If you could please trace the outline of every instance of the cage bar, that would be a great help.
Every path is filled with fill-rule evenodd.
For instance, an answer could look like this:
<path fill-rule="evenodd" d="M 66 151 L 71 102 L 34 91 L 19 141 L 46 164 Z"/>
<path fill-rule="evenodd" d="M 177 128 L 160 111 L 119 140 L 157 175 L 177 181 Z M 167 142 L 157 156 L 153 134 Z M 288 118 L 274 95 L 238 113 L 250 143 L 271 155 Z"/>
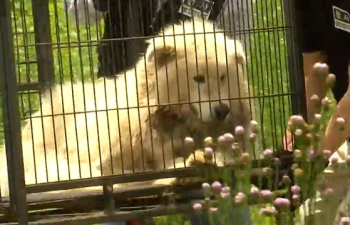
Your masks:
<path fill-rule="evenodd" d="M 53 50 L 51 44 L 52 44 L 51 31 L 50 17 L 49 10 L 49 1 L 35 0 L 31 0 L 32 3 L 32 7 L 35 37 L 38 74 L 39 81 L 45 88 L 45 86 L 53 84 L 55 80 L 54 67 Z"/>
<path fill-rule="evenodd" d="M 2 0 L 0 3 L 0 59 L 0 82 L 2 93 L 2 105 L 6 154 L 8 166 L 8 179 L 10 190 L 11 209 L 18 216 L 18 224 L 23 225 L 28 223 L 28 217 L 24 176 L 23 157 L 21 141 L 21 128 L 20 124 L 19 107 L 17 96 L 17 84 L 15 68 L 15 62 L 11 17 L 11 8 L 9 0 Z"/>

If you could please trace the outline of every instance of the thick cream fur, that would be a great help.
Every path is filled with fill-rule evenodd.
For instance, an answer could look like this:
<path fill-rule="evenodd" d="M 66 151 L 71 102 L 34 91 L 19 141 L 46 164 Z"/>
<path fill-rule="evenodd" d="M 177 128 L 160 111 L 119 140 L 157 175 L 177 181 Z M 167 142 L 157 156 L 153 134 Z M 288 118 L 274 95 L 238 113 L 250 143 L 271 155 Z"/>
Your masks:
<path fill-rule="evenodd" d="M 57 85 L 44 93 L 42 97 L 42 108 L 29 119 L 22 131 L 22 142 L 26 184 L 32 184 L 116 174 L 175 168 L 173 153 L 179 156 L 189 157 L 191 152 L 183 147 L 183 138 L 190 135 L 192 121 L 199 121 L 205 135 L 217 136 L 221 132 L 232 132 L 237 123 L 242 124 L 248 129 L 250 114 L 248 100 L 228 100 L 232 98 L 248 97 L 248 89 L 241 67 L 245 60 L 244 52 L 241 44 L 237 41 L 226 38 L 220 29 L 213 29 L 213 23 L 196 20 L 168 27 L 156 38 L 149 40 L 150 44 L 144 57 L 140 58 L 135 67 L 115 79 L 99 79 L 94 82 L 65 83 L 61 86 Z M 170 103 L 175 105 L 169 109 L 176 112 L 182 120 L 177 120 L 169 127 L 151 125 L 152 118 L 159 119 L 156 113 L 160 105 L 166 105 Z M 220 125 L 213 127 L 217 121 L 212 114 L 212 108 L 221 101 L 231 107 L 231 114 Z M 8 194 L 6 158 L 2 150 L 1 177 L 1 189 L 3 197 Z M 200 85 L 192 78 L 197 75 L 205 75 L 205 82 Z M 184 167 L 184 160 L 178 158 L 176 167 Z M 183 34 L 176 36 L 166 36 L 173 34 Z"/>

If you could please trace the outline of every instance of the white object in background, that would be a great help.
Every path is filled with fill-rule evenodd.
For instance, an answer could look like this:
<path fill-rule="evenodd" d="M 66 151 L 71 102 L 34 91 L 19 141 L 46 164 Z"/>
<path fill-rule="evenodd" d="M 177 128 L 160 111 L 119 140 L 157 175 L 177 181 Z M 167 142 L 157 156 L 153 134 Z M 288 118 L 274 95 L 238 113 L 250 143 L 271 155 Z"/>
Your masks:
<path fill-rule="evenodd" d="M 70 4 L 68 8 L 68 14 L 73 18 L 76 23 L 80 25 L 85 24 L 94 25 L 98 22 L 103 18 L 105 14 L 106 13 L 95 10 L 92 0 L 76 0 L 70 0 Z M 76 1 L 76 8 L 75 5 L 75 1 Z"/>
<path fill-rule="evenodd" d="M 345 165 L 338 168 L 338 167 L 330 163 L 330 164 L 324 171 L 323 177 L 325 186 L 333 189 L 333 194 L 331 198 L 327 199 L 323 199 L 319 191 L 317 192 L 315 201 L 313 204 L 312 212 L 310 211 L 309 204 L 311 203 L 310 198 L 306 200 L 304 205 L 299 208 L 299 218 L 301 220 L 296 222 L 295 225 L 306 225 L 310 224 L 311 217 L 313 220 L 313 225 L 335 225 L 339 224 L 339 213 L 345 209 L 347 210 L 350 203 L 350 195 L 348 186 L 349 182 L 350 170 Z M 349 155 L 350 145 L 349 141 L 345 141 L 339 148 L 330 158 L 338 158 L 338 164 L 345 164 L 346 159 Z"/>

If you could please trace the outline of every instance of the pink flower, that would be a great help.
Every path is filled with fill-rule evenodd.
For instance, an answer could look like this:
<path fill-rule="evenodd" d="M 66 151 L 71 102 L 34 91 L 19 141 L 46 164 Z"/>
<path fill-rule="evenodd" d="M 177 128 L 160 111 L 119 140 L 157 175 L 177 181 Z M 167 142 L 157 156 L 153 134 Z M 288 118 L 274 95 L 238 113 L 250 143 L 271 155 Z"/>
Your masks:
<path fill-rule="evenodd" d="M 293 201 L 299 201 L 300 198 L 299 195 L 295 194 L 292 196 Z"/>
<path fill-rule="evenodd" d="M 218 211 L 218 208 L 216 207 L 210 207 L 209 210 L 210 212 L 214 213 Z"/>
<path fill-rule="evenodd" d="M 350 223 L 350 218 L 348 217 L 342 217 L 341 220 L 341 225 L 349 225 Z"/>
<path fill-rule="evenodd" d="M 292 180 L 288 177 L 290 176 L 284 175 L 282 178 L 282 182 L 285 184 L 289 184 L 291 181 Z"/>
<path fill-rule="evenodd" d="M 290 124 L 294 127 L 301 127 L 305 125 L 305 121 L 302 116 L 298 115 L 292 115 L 290 118 Z"/>
<path fill-rule="evenodd" d="M 220 182 L 216 181 L 212 183 L 211 188 L 212 186 L 212 191 L 217 194 L 221 192 L 222 188 L 222 186 Z"/>
<path fill-rule="evenodd" d="M 196 212 L 200 212 L 202 209 L 202 205 L 200 203 L 196 203 L 192 206 L 193 208 Z"/>
<path fill-rule="evenodd" d="M 263 154 L 264 158 L 269 159 L 271 159 L 273 155 L 273 151 L 271 149 L 267 149 L 263 151 Z"/>
<path fill-rule="evenodd" d="M 261 216 L 269 216 L 273 215 L 277 213 L 277 209 L 276 211 L 275 207 L 265 207 L 267 208 L 262 208 L 259 213 Z"/>
<path fill-rule="evenodd" d="M 326 97 L 322 99 L 321 104 L 325 110 L 328 110 L 331 102 L 328 97 Z"/>
<path fill-rule="evenodd" d="M 272 192 L 269 190 L 262 190 L 261 192 L 260 190 L 260 195 L 263 199 L 270 200 L 272 197 Z"/>
<path fill-rule="evenodd" d="M 220 194 L 221 198 L 225 199 L 230 197 L 231 196 L 229 192 L 221 192 Z"/>
<path fill-rule="evenodd" d="M 253 186 L 254 187 L 251 187 L 250 191 L 251 195 L 257 196 L 259 193 L 259 189 L 258 188 Z"/>
<path fill-rule="evenodd" d="M 184 140 L 184 144 L 187 146 L 193 146 L 194 145 L 194 141 L 193 138 L 189 137 L 186 137 Z"/>
<path fill-rule="evenodd" d="M 209 147 L 206 147 L 204 150 L 204 154 L 205 158 L 211 160 L 213 157 L 213 149 Z"/>
<path fill-rule="evenodd" d="M 343 130 L 345 126 L 345 122 L 344 118 L 340 117 L 339 116 L 336 120 L 336 122 L 338 125 L 341 131 L 342 130 Z"/>
<path fill-rule="evenodd" d="M 244 135 L 244 130 L 243 126 L 236 126 L 235 131 L 235 135 L 240 136 Z"/>
<path fill-rule="evenodd" d="M 291 190 L 293 193 L 294 194 L 299 194 L 301 190 L 301 188 L 299 186 L 295 185 L 294 184 L 291 188 Z"/>
<path fill-rule="evenodd" d="M 225 193 L 230 193 L 230 187 L 223 187 L 221 191 Z"/>
<path fill-rule="evenodd" d="M 225 138 L 222 134 L 222 136 L 219 136 L 218 141 L 220 143 L 224 143 L 225 142 Z"/>
<path fill-rule="evenodd" d="M 222 136 L 225 138 L 225 142 L 234 142 L 234 140 L 235 140 L 233 135 L 231 133 L 227 133 Z"/>
<path fill-rule="evenodd" d="M 285 198 L 276 198 L 275 203 L 276 206 L 279 207 L 289 207 L 290 205 L 290 200 Z"/>
<path fill-rule="evenodd" d="M 245 199 L 246 197 L 244 193 L 240 192 L 235 196 L 235 202 L 238 203 L 242 203 Z"/>

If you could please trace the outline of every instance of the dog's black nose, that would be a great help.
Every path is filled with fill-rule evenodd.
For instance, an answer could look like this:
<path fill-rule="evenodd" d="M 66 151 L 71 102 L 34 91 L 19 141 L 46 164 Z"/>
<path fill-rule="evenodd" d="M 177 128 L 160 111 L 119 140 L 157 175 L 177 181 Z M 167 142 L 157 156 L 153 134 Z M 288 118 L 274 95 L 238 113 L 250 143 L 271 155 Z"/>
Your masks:
<path fill-rule="evenodd" d="M 221 104 L 214 107 L 214 111 L 216 118 L 220 120 L 224 120 L 229 113 L 230 111 L 230 109 L 228 105 L 221 103 L 219 103 Z"/>

